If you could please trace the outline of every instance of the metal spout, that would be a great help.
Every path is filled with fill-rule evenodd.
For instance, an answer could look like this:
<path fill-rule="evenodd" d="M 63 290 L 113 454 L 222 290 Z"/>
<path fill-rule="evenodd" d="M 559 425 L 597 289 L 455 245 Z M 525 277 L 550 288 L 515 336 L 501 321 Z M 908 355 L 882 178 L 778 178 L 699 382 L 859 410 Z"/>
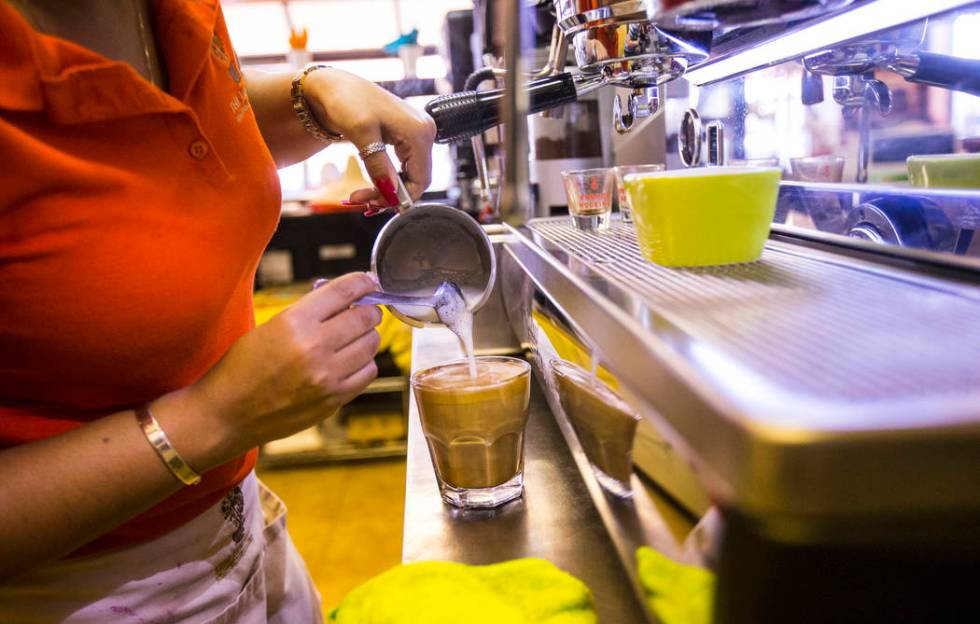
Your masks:
<path fill-rule="evenodd" d="M 624 112 L 619 93 L 614 98 L 612 111 L 614 128 L 620 134 L 626 134 L 633 128 L 636 120 L 652 116 L 660 111 L 660 101 L 659 86 L 633 89 L 627 99 L 626 109 Z"/>

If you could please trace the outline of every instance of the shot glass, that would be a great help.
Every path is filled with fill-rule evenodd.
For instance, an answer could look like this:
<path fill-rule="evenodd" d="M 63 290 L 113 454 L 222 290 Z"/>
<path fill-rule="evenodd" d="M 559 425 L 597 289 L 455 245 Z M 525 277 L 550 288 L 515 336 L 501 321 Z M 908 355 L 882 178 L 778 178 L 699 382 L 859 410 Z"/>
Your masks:
<path fill-rule="evenodd" d="M 452 361 L 415 372 L 410 380 L 443 501 L 463 509 L 493 508 L 522 496 L 524 432 L 527 420 L 530 386 L 530 365 L 524 360 L 500 356 L 476 357 L 476 377 L 472 376 L 468 359 Z"/>
<path fill-rule="evenodd" d="M 632 449 L 639 417 L 625 401 L 603 382 L 582 368 L 568 361 L 557 359 L 551 362 L 562 408 L 568 418 L 601 486 L 612 494 L 624 498 L 631 497 Z"/>
<path fill-rule="evenodd" d="M 623 180 L 624 176 L 630 174 L 662 171 L 666 168 L 661 164 L 646 164 L 642 165 L 627 165 L 614 167 L 621 217 L 624 222 L 632 223 L 632 209 L 629 203 L 629 197 L 626 192 Z"/>
<path fill-rule="evenodd" d="M 845 159 L 839 156 L 811 156 L 809 157 L 798 157 L 790 159 L 791 178 L 796 181 L 837 183 L 842 182 Z"/>
<path fill-rule="evenodd" d="M 572 222 L 575 227 L 582 230 L 604 230 L 609 227 L 612 205 L 613 192 L 615 187 L 613 171 L 609 168 L 599 168 L 573 171 L 562 171 L 562 176 Z"/>

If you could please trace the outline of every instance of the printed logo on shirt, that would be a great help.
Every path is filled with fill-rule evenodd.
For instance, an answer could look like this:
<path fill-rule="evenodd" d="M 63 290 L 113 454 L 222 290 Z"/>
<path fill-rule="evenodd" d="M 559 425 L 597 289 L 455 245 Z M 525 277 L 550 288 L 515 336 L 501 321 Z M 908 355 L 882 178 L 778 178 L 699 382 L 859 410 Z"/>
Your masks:
<path fill-rule="evenodd" d="M 230 63 L 230 59 L 224 49 L 223 43 L 218 35 L 214 34 L 211 41 L 211 53 L 223 63 Z"/>
<path fill-rule="evenodd" d="M 250 107 L 245 87 L 243 83 L 243 76 L 239 66 L 237 57 L 233 59 L 228 54 L 220 37 L 216 34 L 214 34 L 211 41 L 211 53 L 218 61 L 226 65 L 230 77 L 239 88 L 237 92 L 233 94 L 229 103 L 230 109 L 234 115 L 237 123 L 241 122 Z"/>

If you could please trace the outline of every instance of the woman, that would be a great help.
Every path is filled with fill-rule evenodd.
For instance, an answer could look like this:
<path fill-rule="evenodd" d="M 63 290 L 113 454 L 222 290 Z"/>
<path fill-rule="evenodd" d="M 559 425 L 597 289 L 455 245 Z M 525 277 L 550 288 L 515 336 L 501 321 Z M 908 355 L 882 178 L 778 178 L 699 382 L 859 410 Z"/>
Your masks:
<path fill-rule="evenodd" d="M 253 328 L 250 290 L 257 261 L 277 223 L 280 199 L 276 167 L 303 160 L 340 134 L 358 146 L 377 189 L 358 190 L 351 201 L 392 205 L 394 167 L 380 148 L 393 143 L 410 193 L 417 197 L 429 182 L 433 122 L 367 81 L 327 67 L 297 76 L 241 72 L 216 0 L 117 0 L 83 3 L 19 0 L 0 4 L 0 156 L 0 558 L 0 622 L 320 622 L 319 599 L 285 531 L 282 504 L 257 484 L 252 470 L 258 445 L 303 429 L 334 413 L 375 378 L 378 308 L 350 304 L 376 287 L 366 274 L 352 274 L 333 280 L 263 326 Z"/>

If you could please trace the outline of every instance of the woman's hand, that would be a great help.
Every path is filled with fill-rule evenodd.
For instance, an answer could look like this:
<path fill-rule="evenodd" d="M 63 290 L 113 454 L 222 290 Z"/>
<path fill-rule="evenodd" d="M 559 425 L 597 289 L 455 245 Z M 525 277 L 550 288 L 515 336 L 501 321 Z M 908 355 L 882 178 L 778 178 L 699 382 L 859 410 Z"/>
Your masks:
<path fill-rule="evenodd" d="M 151 403 L 151 411 L 179 454 L 199 474 L 238 456 L 256 445 L 300 431 L 335 413 L 339 407 L 358 394 L 377 375 L 373 360 L 379 337 L 374 327 L 382 318 L 377 306 L 350 306 L 363 295 L 376 290 L 375 282 L 365 274 L 348 274 L 312 292 L 273 319 L 244 335 L 202 379 L 186 388 L 166 394 Z M 97 419 L 59 435 L 0 451 L 0 579 L 63 556 L 158 503 L 182 487 L 145 438 L 131 409 Z"/>
<path fill-rule="evenodd" d="M 181 392 L 176 406 L 170 394 L 150 406 L 175 446 L 198 472 L 214 467 L 260 444 L 290 435 L 335 414 L 338 409 L 357 395 L 377 376 L 374 358 L 380 339 L 374 328 L 381 320 L 381 311 L 374 305 L 350 306 L 360 297 L 376 290 L 376 283 L 367 274 L 355 273 L 332 280 L 238 340 L 225 355 L 200 381 Z M 189 410 L 210 423 L 210 427 L 195 427 L 194 432 L 181 435 L 185 423 L 167 421 L 170 414 L 185 414 Z"/>
<path fill-rule="evenodd" d="M 404 184 L 412 197 L 418 199 L 431 181 L 431 150 L 436 134 L 435 124 L 426 113 L 414 109 L 405 102 L 369 81 L 337 69 L 325 68 L 309 73 L 305 83 L 305 94 L 309 105 L 321 124 L 330 131 L 343 135 L 360 149 L 377 142 L 393 145 L 402 169 Z M 399 203 L 395 191 L 394 178 L 398 173 L 385 152 L 378 152 L 363 159 L 370 177 L 377 189 L 364 189 L 356 191 L 349 197 L 351 201 L 393 206 Z"/>

